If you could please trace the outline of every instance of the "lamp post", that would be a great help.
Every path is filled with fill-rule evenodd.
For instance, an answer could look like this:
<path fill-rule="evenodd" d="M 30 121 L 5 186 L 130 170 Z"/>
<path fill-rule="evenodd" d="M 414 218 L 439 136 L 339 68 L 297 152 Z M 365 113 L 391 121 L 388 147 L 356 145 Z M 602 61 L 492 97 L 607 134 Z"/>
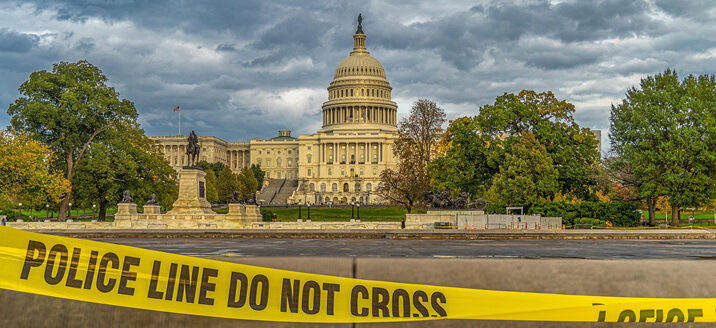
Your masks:
<path fill-rule="evenodd" d="M 18 203 L 19 209 L 19 214 L 18 219 L 20 219 L 21 221 L 22 217 L 22 203 L 20 202 Z"/>
<path fill-rule="evenodd" d="M 45 207 L 46 209 L 46 220 L 49 220 L 49 204 L 46 203 Z"/>
<path fill-rule="evenodd" d="M 360 207 L 360 203 L 358 203 L 356 204 L 357 208 L 357 219 L 360 220 L 360 213 L 359 211 Z"/>
<path fill-rule="evenodd" d="M 96 220 L 95 215 L 96 204 L 93 204 L 92 207 L 92 219 L 95 220 Z"/>
<path fill-rule="evenodd" d="M 69 215 L 68 219 L 71 219 L 72 217 L 71 206 L 72 208 L 72 204 L 71 202 L 67 205 L 69 205 Z"/>
<path fill-rule="evenodd" d="M 354 219 L 354 204 L 355 203 L 351 202 L 351 219 Z"/>
<path fill-rule="evenodd" d="M 311 204 L 307 205 L 307 220 L 310 220 L 311 219 L 310 214 L 310 205 Z"/>
<path fill-rule="evenodd" d="M 302 215 L 301 210 L 302 205 L 300 203 L 298 206 L 298 219 L 302 219 Z"/>

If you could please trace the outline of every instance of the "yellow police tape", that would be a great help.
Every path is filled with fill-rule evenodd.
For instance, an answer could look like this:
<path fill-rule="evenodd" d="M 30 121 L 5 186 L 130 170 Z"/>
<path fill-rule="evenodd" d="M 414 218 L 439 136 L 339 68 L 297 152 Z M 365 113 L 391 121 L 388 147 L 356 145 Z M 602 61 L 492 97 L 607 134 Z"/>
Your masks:
<path fill-rule="evenodd" d="M 94 241 L 33 233 L 0 226 L 0 288 L 75 300 L 168 312 L 227 318 L 293 322 L 390 322 L 441 319 L 462 319 L 607 322 L 716 322 L 716 299 L 636 298 L 570 295 L 483 290 L 355 279 L 297 272 L 204 259 Z"/>

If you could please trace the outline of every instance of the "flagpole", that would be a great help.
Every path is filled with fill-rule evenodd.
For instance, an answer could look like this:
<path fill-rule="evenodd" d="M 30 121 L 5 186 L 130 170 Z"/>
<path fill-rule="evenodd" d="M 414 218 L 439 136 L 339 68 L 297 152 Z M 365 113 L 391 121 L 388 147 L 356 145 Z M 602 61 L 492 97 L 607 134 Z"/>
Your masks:
<path fill-rule="evenodd" d="M 182 135 L 181 130 L 181 110 L 178 111 L 179 117 L 179 133 L 180 137 Z"/>

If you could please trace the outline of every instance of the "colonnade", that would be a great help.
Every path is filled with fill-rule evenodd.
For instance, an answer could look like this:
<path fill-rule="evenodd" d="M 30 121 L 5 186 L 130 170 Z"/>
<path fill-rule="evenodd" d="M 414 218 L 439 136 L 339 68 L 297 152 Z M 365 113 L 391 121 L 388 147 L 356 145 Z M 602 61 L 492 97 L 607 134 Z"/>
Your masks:
<path fill-rule="evenodd" d="M 339 107 L 335 107 L 325 108 L 323 112 L 323 126 L 344 123 L 350 122 L 355 123 L 370 123 L 396 125 L 397 124 L 396 109 L 385 107 L 361 106 L 343 106 Z"/>
<path fill-rule="evenodd" d="M 170 164 L 170 165 L 175 167 L 180 166 L 184 166 L 188 161 L 186 153 L 185 145 L 162 145 L 161 148 L 162 152 L 167 160 Z"/>
<path fill-rule="evenodd" d="M 337 142 L 333 143 L 329 142 L 325 142 L 321 144 L 321 162 L 328 164 L 375 164 L 383 162 L 383 156 L 384 142 Z"/>
<path fill-rule="evenodd" d="M 231 170 L 235 170 L 243 168 L 249 168 L 249 149 L 245 150 L 233 150 L 227 151 L 227 164 Z"/>

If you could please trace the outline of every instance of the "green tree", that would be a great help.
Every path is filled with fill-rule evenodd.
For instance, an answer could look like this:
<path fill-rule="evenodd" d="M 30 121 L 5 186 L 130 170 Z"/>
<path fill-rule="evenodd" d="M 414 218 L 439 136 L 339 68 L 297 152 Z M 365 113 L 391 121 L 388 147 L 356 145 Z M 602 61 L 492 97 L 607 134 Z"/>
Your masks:
<path fill-rule="evenodd" d="M 445 121 L 445 111 L 434 102 L 426 99 L 420 99 L 413 105 L 409 116 L 398 124 L 398 130 L 399 134 L 393 145 L 393 153 L 398 160 L 397 169 L 385 169 L 380 175 L 382 186 L 377 189 L 377 193 L 392 204 L 405 207 L 409 214 L 413 208 L 421 203 L 423 193 L 430 189 L 430 175 L 428 171 L 428 165 L 432 158 L 437 139 L 442 131 L 442 125 Z"/>
<path fill-rule="evenodd" d="M 476 118 L 463 117 L 452 121 L 442 137 L 438 147 L 438 156 L 430 163 L 429 168 L 431 175 L 431 186 L 440 191 L 447 191 L 455 196 L 461 192 L 468 192 L 474 195 L 483 195 L 489 187 L 493 175 L 499 172 L 499 165 L 502 161 L 504 154 L 500 140 L 491 140 L 488 135 L 480 134 Z"/>
<path fill-rule="evenodd" d="M 538 142 L 533 134 L 523 131 L 518 142 L 514 144 L 506 155 L 504 164 L 500 168 L 500 172 L 495 175 L 490 192 L 497 196 L 499 202 L 510 205 L 533 205 L 552 200 L 555 194 L 559 191 L 558 172 L 552 163 L 552 159 L 547 155 L 546 148 Z"/>
<path fill-rule="evenodd" d="M 137 113 L 133 103 L 127 100 L 119 99 L 119 94 L 112 88 L 106 85 L 107 79 L 99 69 L 86 61 L 82 60 L 75 63 L 62 62 L 54 65 L 51 72 L 43 70 L 32 73 L 29 79 L 21 84 L 19 91 L 22 96 L 9 106 L 8 113 L 11 117 L 11 124 L 15 129 L 29 131 L 35 139 L 49 146 L 57 157 L 53 164 L 54 168 L 63 171 L 66 179 L 72 182 L 75 167 L 80 164 L 86 151 L 93 142 L 102 139 L 104 130 L 123 122 L 132 122 L 136 120 Z M 66 194 L 59 211 L 59 218 L 64 220 L 67 206 L 72 196 L 71 191 Z"/>
<path fill-rule="evenodd" d="M 210 163 L 204 160 L 197 162 L 196 166 L 206 172 L 208 172 L 208 170 L 212 170 L 214 172 L 215 176 L 218 176 L 221 171 L 229 168 L 226 164 L 219 162 Z"/>
<path fill-rule="evenodd" d="M 610 137 L 612 150 L 630 169 L 640 196 L 647 200 L 651 208 L 660 195 L 668 196 L 672 211 L 672 224 L 679 225 L 679 209 L 686 206 L 697 206 L 711 203 L 716 195 L 716 81 L 713 75 L 689 76 L 680 82 L 676 70 L 667 69 L 664 73 L 642 79 L 638 89 L 634 86 L 628 90 L 625 99 L 616 106 L 612 106 Z M 650 208 L 650 222 L 653 214 Z"/>
<path fill-rule="evenodd" d="M 54 156 L 49 147 L 33 139 L 27 133 L 14 131 L 2 130 L 0 134 L 0 198 L 10 200 L 14 203 L 21 201 L 28 205 L 36 205 L 39 199 L 43 205 L 47 200 L 51 203 L 59 202 L 70 189 L 70 182 L 63 177 L 61 172 L 54 171 L 49 164 Z"/>
<path fill-rule="evenodd" d="M 589 129 L 582 128 L 573 120 L 574 107 L 571 103 L 556 98 L 553 93 L 549 91 L 541 93 L 529 90 L 523 90 L 518 95 L 505 93 L 497 98 L 494 104 L 484 106 L 480 109 L 480 113 L 476 118 L 480 132 L 488 135 L 493 142 L 504 140 L 504 149 L 509 149 L 518 142 L 523 132 L 532 133 L 540 144 L 544 146 L 548 155 L 559 172 L 558 179 L 560 190 L 563 194 L 571 194 L 583 199 L 592 192 L 591 188 L 595 183 L 594 179 L 597 174 L 600 155 L 597 150 L 597 141 Z"/>
<path fill-rule="evenodd" d="M 210 169 L 205 171 L 206 173 L 205 179 L 206 185 L 206 198 L 209 203 L 213 204 L 217 203 L 219 199 L 217 189 L 217 176 L 215 175 L 213 170 Z"/>
<path fill-rule="evenodd" d="M 232 173 L 228 167 L 219 172 L 217 179 L 217 191 L 218 197 L 220 202 L 228 202 L 233 196 L 233 192 L 239 190 L 239 186 L 238 181 L 236 175 Z"/>
<path fill-rule="evenodd" d="M 255 179 L 257 180 L 257 190 L 259 190 L 263 184 L 264 179 L 265 175 L 265 171 L 261 169 L 260 165 L 252 164 L 250 168 L 253 171 Z"/>
<path fill-rule="evenodd" d="M 140 205 L 150 198 L 151 194 L 156 194 L 160 205 L 167 208 L 176 200 L 177 192 L 176 172 L 154 148 L 154 142 L 145 136 L 143 131 L 136 124 L 117 127 L 111 127 L 106 131 L 103 140 L 92 144 L 89 148 L 83 161 L 76 168 L 73 181 L 75 188 L 73 199 L 77 205 L 87 207 L 97 203 L 99 210 L 99 218 L 105 218 L 107 207 L 119 201 L 124 190 L 131 190 L 134 201 Z"/>
<path fill-rule="evenodd" d="M 237 178 L 237 181 L 239 186 L 238 191 L 241 199 L 245 201 L 250 199 L 252 195 L 257 191 L 258 186 L 258 182 L 254 175 L 254 171 L 249 168 L 243 168 Z"/>

